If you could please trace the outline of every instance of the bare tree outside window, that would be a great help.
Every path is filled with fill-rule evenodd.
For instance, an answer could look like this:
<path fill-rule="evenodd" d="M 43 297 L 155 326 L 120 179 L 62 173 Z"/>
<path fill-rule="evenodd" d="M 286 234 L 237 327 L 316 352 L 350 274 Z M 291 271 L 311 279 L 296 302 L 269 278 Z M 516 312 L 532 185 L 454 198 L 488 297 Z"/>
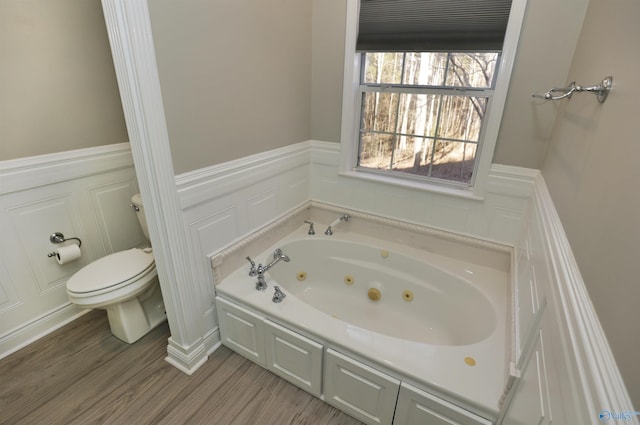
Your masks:
<path fill-rule="evenodd" d="M 488 100 L 492 94 L 499 52 L 471 52 L 467 53 L 451 52 L 363 52 L 364 58 L 360 89 L 362 98 L 358 166 L 367 169 L 402 173 L 471 185 L 475 159 Z"/>

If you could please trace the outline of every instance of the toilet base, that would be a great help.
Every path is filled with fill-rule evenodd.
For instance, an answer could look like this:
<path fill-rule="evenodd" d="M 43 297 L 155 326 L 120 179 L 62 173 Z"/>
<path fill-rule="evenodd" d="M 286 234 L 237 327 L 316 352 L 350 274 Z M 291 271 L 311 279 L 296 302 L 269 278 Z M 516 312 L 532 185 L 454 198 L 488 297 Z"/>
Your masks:
<path fill-rule="evenodd" d="M 116 337 L 125 342 L 131 344 L 139 339 L 161 323 L 166 320 L 166 314 L 160 288 L 156 277 L 156 282 L 144 293 L 132 299 L 112 305 L 106 306 L 111 331 Z"/>

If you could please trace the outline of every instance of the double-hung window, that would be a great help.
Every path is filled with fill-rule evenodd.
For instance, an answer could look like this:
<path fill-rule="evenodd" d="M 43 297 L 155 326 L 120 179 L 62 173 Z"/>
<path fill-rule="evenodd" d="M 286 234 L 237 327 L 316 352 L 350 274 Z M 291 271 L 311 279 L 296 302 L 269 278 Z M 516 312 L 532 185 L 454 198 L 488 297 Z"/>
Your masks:
<path fill-rule="evenodd" d="M 468 185 L 472 182 L 475 160 L 481 138 L 482 126 L 488 103 L 493 93 L 496 65 L 499 59 L 500 51 L 487 52 L 363 52 L 360 83 L 360 122 L 357 167 L 363 170 L 402 173 L 413 176 Z"/>
<path fill-rule="evenodd" d="M 350 170 L 374 178 L 405 180 L 415 186 L 424 183 L 434 183 L 466 189 L 473 188 L 481 155 L 492 155 L 500 119 L 494 122 L 490 153 L 485 150 L 488 117 L 491 112 L 497 82 L 503 67 L 502 53 L 512 2 L 525 3 L 519 0 L 359 0 L 359 23 L 355 46 L 357 67 L 352 74 L 357 77 L 355 98 L 351 105 L 356 108 L 354 127 L 347 135 L 356 146 L 351 149 Z M 506 78 L 499 110 L 501 116 L 508 82 Z"/>

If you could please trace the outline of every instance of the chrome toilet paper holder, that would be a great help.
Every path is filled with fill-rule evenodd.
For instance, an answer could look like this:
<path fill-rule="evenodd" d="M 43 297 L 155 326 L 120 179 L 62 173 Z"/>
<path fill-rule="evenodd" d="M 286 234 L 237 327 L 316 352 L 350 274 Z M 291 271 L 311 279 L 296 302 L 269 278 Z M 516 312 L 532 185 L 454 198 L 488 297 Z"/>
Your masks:
<path fill-rule="evenodd" d="M 66 238 L 64 236 L 61 232 L 54 232 L 54 233 L 50 235 L 49 239 L 51 243 L 58 244 L 71 240 L 76 240 L 78 243 L 78 247 L 80 247 L 82 243 L 80 239 L 76 237 Z M 55 252 L 51 252 L 46 255 L 49 257 L 54 257 L 58 254 Z"/>

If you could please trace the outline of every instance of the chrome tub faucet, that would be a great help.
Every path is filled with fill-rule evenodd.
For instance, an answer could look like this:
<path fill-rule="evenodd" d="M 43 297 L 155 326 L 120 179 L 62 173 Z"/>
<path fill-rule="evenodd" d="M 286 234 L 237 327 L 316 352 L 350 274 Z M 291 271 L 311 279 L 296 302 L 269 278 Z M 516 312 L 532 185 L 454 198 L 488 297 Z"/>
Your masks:
<path fill-rule="evenodd" d="M 288 262 L 290 261 L 290 258 L 282 252 L 283 251 L 279 248 L 274 251 L 273 259 L 270 263 L 265 266 L 259 264 L 256 269 L 257 279 L 256 286 L 256 290 L 264 291 L 268 286 L 264 278 L 264 273 L 265 273 L 281 260 Z"/>

